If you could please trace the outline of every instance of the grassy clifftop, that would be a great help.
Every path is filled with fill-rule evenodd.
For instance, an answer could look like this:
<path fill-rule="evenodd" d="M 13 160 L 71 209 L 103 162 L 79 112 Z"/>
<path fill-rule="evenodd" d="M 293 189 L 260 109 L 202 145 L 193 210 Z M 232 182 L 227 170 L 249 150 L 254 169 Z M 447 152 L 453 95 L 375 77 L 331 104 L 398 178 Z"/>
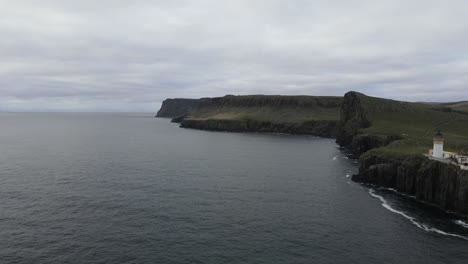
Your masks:
<path fill-rule="evenodd" d="M 447 210 L 468 215 L 468 172 L 454 165 L 436 161 L 423 156 L 433 146 L 432 137 L 440 129 L 445 137 L 444 149 L 457 152 L 464 152 L 468 150 L 468 115 L 440 104 L 427 104 L 403 102 L 372 97 L 354 92 L 348 92 L 345 96 L 341 113 L 337 142 L 343 145 L 350 145 L 355 154 L 360 155 L 359 172 L 351 178 L 355 181 L 393 188 L 400 192 L 415 196 L 417 200 L 423 201 Z"/>
<path fill-rule="evenodd" d="M 373 97 L 354 92 L 350 92 L 345 95 L 341 116 L 342 115 L 341 123 L 342 127 L 341 134 L 344 145 L 349 144 L 359 144 L 365 138 L 370 136 L 375 138 L 390 137 L 401 140 L 394 141 L 381 149 L 384 151 L 393 151 L 408 154 L 416 154 L 427 153 L 428 149 L 432 147 L 432 137 L 439 129 L 445 135 L 445 149 L 450 151 L 461 152 L 467 151 L 468 145 L 468 115 L 450 108 L 445 105 L 414 103 L 404 102 Z"/>
<path fill-rule="evenodd" d="M 339 109 L 341 101 L 341 97 L 326 97 L 304 96 L 279 96 L 257 95 L 251 95 L 249 96 L 228 96 L 217 98 L 212 98 L 201 103 L 200 106 L 189 114 L 186 119 L 204 120 L 209 119 L 248 119 L 261 121 L 280 122 L 286 122 L 293 123 L 314 120 L 339 120 Z"/>
<path fill-rule="evenodd" d="M 247 96 L 228 96 L 208 99 L 201 102 L 199 106 L 188 114 L 181 123 L 182 127 L 212 130 L 239 131 L 292 133 L 322 135 L 323 136 L 334 136 L 336 129 L 336 124 L 339 119 L 339 111 L 342 101 L 341 97 L 294 96 L 257 95 L 251 95 Z"/>

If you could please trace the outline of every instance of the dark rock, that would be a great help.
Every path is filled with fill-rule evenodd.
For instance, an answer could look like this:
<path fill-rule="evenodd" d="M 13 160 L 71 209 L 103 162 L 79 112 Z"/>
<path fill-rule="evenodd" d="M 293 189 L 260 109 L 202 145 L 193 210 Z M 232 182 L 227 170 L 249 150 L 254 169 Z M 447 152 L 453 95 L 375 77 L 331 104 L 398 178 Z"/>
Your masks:
<path fill-rule="evenodd" d="M 353 137 L 350 146 L 351 149 L 356 156 L 358 156 L 372 149 L 381 147 L 387 145 L 396 140 L 401 140 L 402 137 L 395 135 L 377 135 L 361 134 Z"/>
<path fill-rule="evenodd" d="M 246 132 L 277 133 L 302 134 L 307 134 L 326 137 L 332 137 L 336 135 L 336 121 L 330 120 L 309 121 L 301 123 L 277 123 L 262 121 L 257 121 L 248 119 L 240 120 L 223 120 L 217 119 L 197 120 L 190 119 L 181 121 L 181 127 L 204 130 L 219 131 Z"/>
<path fill-rule="evenodd" d="M 337 139 L 336 140 L 337 143 L 342 146 L 348 146 L 352 143 L 353 139 L 358 133 L 360 129 L 365 128 L 370 126 L 371 122 L 368 117 L 367 113 L 362 104 L 361 99 L 364 95 L 356 92 L 349 92 L 345 94 L 343 102 L 340 111 L 340 119 L 338 123 Z"/>
<path fill-rule="evenodd" d="M 396 180 L 397 173 L 397 169 L 394 164 L 390 163 L 385 163 L 379 164 L 372 165 L 367 169 L 363 171 L 356 175 L 353 175 L 352 180 L 357 182 L 361 182 L 373 184 L 377 184 L 381 186 L 388 187 L 394 187 Z"/>
<path fill-rule="evenodd" d="M 355 181 L 393 188 L 400 192 L 415 196 L 417 200 L 426 202 L 447 210 L 462 214 L 468 214 L 468 171 L 463 170 L 456 166 L 432 160 L 420 155 L 406 155 L 394 153 L 390 155 L 377 151 L 371 151 L 361 156 L 360 163 L 359 173 L 351 178 Z"/>
<path fill-rule="evenodd" d="M 180 123 L 184 120 L 185 116 L 178 116 L 180 117 L 176 117 L 172 119 L 171 120 L 172 123 Z"/>
<path fill-rule="evenodd" d="M 342 97 L 312 96 L 288 96 L 266 95 L 258 95 L 236 96 L 230 95 L 225 97 L 209 98 L 201 102 L 197 108 L 181 121 L 181 127 L 196 129 L 218 131 L 245 132 L 278 133 L 301 134 L 309 134 L 318 136 L 331 137 L 336 136 L 337 126 L 337 116 L 328 116 L 329 120 L 314 120 L 314 114 L 324 112 L 331 113 L 337 111 L 343 99 Z M 237 113 L 231 118 L 217 118 L 224 113 L 228 113 L 228 117 L 232 112 Z M 285 114 L 291 117 L 291 120 L 287 118 L 277 118 L 274 114 Z M 304 113 L 311 113 L 310 121 Z M 295 119 L 296 115 L 300 115 L 302 118 Z M 256 116 L 255 111 L 262 112 Z M 297 120 L 307 120 L 302 122 Z M 242 117 L 242 113 L 247 113 L 243 116 Z"/>
<path fill-rule="evenodd" d="M 175 99 L 168 99 L 164 100 L 162 104 L 160 109 L 155 117 L 159 117 L 174 118 L 183 116 L 187 114 L 198 106 L 203 99 L 182 99 L 179 98 Z"/>

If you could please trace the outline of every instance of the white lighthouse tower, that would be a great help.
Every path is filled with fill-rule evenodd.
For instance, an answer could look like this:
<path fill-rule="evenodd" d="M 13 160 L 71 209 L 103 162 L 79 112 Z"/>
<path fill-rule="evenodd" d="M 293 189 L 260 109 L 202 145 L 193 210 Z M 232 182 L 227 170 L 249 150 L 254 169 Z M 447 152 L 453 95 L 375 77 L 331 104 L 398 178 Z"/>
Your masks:
<path fill-rule="evenodd" d="M 433 157 L 436 158 L 443 158 L 443 148 L 444 138 L 440 131 L 434 135 L 433 140 L 434 144 L 433 147 Z"/>

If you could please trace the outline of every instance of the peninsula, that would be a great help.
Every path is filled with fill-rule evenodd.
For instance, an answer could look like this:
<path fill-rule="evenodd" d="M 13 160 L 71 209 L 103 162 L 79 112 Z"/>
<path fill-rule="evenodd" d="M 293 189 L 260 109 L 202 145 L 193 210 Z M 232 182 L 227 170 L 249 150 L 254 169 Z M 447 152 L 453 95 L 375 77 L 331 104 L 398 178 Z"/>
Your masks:
<path fill-rule="evenodd" d="M 428 158 L 427 154 L 433 143 L 433 135 L 440 130 L 445 134 L 445 150 L 465 155 L 468 150 L 468 114 L 466 110 L 467 102 L 445 103 L 411 103 L 367 96 L 357 92 L 348 92 L 342 97 L 298 96 L 271 96 L 263 95 L 235 96 L 229 95 L 224 97 L 197 99 L 195 107 L 193 101 L 179 101 L 180 105 L 172 108 L 171 117 L 176 117 L 173 122 L 180 122 L 181 127 L 217 131 L 286 133 L 334 137 L 340 146 L 349 148 L 359 160 L 359 172 L 352 177 L 353 181 L 392 188 L 402 193 L 414 196 L 419 200 L 461 214 L 468 215 L 468 171 L 452 164 Z M 168 102 L 164 101 L 162 109 L 167 108 Z"/>

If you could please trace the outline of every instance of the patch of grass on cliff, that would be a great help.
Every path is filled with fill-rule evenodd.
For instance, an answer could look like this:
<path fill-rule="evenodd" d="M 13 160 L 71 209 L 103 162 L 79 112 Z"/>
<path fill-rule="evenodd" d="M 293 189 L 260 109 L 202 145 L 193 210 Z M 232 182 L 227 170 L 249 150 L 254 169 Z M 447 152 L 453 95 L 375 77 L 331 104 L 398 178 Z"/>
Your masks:
<path fill-rule="evenodd" d="M 417 154 L 428 153 L 428 150 L 432 148 L 433 144 L 433 135 L 439 130 L 443 133 L 445 138 L 444 149 L 448 151 L 458 152 L 459 153 L 468 151 L 468 116 L 457 113 L 437 111 L 429 108 L 422 108 L 418 104 L 418 109 L 405 111 L 385 112 L 376 112 L 372 114 L 372 126 L 363 130 L 364 133 L 381 135 L 396 134 L 402 137 L 403 140 L 396 141 L 383 148 L 384 151 L 392 151 L 409 154 Z"/>
<path fill-rule="evenodd" d="M 191 112 L 186 118 L 188 120 L 206 120 L 210 119 L 221 120 L 249 120 L 278 123 L 302 123 L 307 121 L 326 120 L 339 120 L 341 98 L 327 97 L 297 96 L 266 96 L 257 95 L 253 96 L 231 96 L 213 99 L 210 103 Z"/>

